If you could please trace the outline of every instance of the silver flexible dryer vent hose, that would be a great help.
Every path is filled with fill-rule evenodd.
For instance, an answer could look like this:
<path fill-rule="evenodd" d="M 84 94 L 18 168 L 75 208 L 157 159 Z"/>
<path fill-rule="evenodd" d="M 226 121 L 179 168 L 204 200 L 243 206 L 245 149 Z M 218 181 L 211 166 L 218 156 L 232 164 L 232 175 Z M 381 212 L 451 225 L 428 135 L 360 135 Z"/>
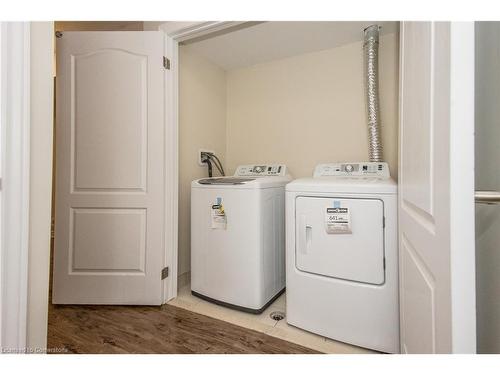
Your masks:
<path fill-rule="evenodd" d="M 383 160 L 382 153 L 382 146 L 380 130 L 379 98 L 378 81 L 378 58 L 379 36 L 379 25 L 371 25 L 364 30 L 364 41 L 363 45 L 364 53 L 365 84 L 366 98 L 366 105 L 368 121 L 369 149 L 369 159 L 373 162 L 379 162 Z"/>

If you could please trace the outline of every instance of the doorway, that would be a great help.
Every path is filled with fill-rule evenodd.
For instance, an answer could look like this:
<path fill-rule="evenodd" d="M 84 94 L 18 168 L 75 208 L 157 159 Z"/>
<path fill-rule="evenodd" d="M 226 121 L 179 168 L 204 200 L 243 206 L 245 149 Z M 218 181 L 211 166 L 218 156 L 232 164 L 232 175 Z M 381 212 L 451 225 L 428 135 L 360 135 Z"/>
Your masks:
<path fill-rule="evenodd" d="M 475 29 L 475 180 L 475 189 L 480 195 L 476 197 L 476 255 L 477 317 L 478 353 L 500 353 L 500 301 L 497 294 L 500 289 L 500 207 L 498 203 L 500 199 L 500 183 L 499 154 L 500 127 L 498 123 L 499 113 L 498 101 L 499 97 L 498 86 L 500 82 L 500 75 L 498 69 L 498 62 L 500 58 L 500 22 L 475 22 Z"/>
<path fill-rule="evenodd" d="M 198 149 L 214 150 L 223 162 L 227 175 L 232 175 L 239 165 L 284 163 L 293 178 L 310 177 L 318 163 L 342 160 L 368 160 L 368 153 L 365 108 L 363 93 L 363 60 L 362 47 L 363 29 L 374 22 L 267 22 L 197 40 L 187 41 L 179 45 L 179 137 L 180 141 L 179 166 L 179 282 L 178 297 L 169 303 L 237 324 L 308 345 L 324 352 L 364 352 L 361 348 L 351 346 L 313 334 L 287 324 L 286 318 L 277 321 L 270 318 L 272 313 L 286 313 L 286 295 L 281 296 L 263 313 L 256 316 L 209 303 L 191 295 L 190 276 L 192 258 L 191 247 L 191 181 L 207 176 L 207 170 L 196 162 Z M 397 179 L 398 121 L 398 22 L 382 22 L 380 49 L 380 84 L 383 101 L 382 115 L 384 119 L 383 134 L 385 154 L 393 177 Z M 335 148 L 330 143 L 339 138 L 346 142 L 335 142 Z"/>

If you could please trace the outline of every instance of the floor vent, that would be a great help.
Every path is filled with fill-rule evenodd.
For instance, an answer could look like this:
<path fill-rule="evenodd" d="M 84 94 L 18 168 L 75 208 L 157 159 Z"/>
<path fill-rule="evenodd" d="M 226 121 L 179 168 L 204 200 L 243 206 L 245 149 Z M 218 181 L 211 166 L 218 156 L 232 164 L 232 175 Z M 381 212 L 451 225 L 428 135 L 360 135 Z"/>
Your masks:
<path fill-rule="evenodd" d="M 271 313 L 270 316 L 273 320 L 278 321 L 283 320 L 285 317 L 285 313 L 280 311 L 275 311 Z"/>

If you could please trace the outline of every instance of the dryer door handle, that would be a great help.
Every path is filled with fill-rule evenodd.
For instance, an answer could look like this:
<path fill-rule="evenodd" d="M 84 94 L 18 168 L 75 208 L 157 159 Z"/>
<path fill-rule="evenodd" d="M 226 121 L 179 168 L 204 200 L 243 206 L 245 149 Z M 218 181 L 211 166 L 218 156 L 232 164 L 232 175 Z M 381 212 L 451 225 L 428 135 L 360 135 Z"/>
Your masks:
<path fill-rule="evenodd" d="M 307 219 L 306 215 L 300 215 L 299 217 L 297 230 L 298 234 L 298 242 L 299 252 L 303 254 L 307 254 L 311 246 L 312 240 L 312 226 L 307 224 Z"/>

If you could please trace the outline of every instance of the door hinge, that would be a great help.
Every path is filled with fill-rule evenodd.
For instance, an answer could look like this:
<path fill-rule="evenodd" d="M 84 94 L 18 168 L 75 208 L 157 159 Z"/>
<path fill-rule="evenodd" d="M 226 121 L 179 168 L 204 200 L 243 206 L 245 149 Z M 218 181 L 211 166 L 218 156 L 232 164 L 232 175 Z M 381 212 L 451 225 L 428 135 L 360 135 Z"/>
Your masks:
<path fill-rule="evenodd" d="M 166 267 L 162 269 L 161 276 L 161 280 L 162 280 L 166 279 L 169 275 L 169 267 Z"/>
<path fill-rule="evenodd" d="M 165 56 L 163 56 L 163 65 L 165 69 L 170 70 L 170 60 Z"/>
<path fill-rule="evenodd" d="M 383 261 L 383 268 L 385 271 L 386 267 L 386 259 L 384 256 Z"/>
<path fill-rule="evenodd" d="M 386 224 L 386 220 L 384 215 L 383 217 L 383 228 L 385 228 Z"/>
<path fill-rule="evenodd" d="M 55 237 L 55 219 L 53 216 L 51 219 L 51 239 L 54 239 Z"/>

